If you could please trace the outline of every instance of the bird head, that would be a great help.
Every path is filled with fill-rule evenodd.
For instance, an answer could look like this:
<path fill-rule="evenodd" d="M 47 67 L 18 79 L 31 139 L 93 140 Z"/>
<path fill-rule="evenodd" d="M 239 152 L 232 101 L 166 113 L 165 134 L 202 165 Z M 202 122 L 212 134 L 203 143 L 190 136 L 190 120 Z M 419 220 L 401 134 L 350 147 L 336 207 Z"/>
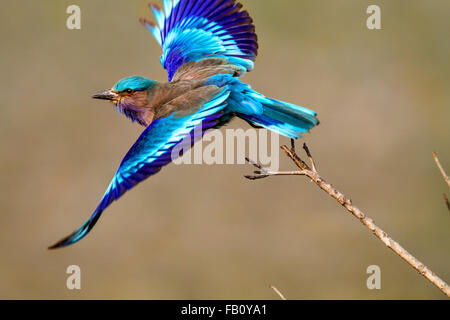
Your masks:
<path fill-rule="evenodd" d="M 91 98 L 111 101 L 116 107 L 117 111 L 125 115 L 133 121 L 137 121 L 143 125 L 148 125 L 148 116 L 149 95 L 154 86 L 157 82 L 141 76 L 135 76 L 129 77 L 120 80 L 110 89 L 101 91 L 94 94 Z"/>

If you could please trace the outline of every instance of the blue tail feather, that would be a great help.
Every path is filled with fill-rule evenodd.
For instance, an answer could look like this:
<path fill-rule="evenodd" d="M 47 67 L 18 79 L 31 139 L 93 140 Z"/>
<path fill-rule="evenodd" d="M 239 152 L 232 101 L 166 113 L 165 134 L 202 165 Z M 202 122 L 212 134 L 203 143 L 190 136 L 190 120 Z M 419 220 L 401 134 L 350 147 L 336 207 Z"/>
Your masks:
<path fill-rule="evenodd" d="M 273 99 L 267 98 L 260 94 L 254 91 L 251 91 L 246 94 L 249 99 L 248 101 L 254 105 L 262 105 L 262 112 L 254 113 L 239 113 L 239 117 L 240 117 L 257 125 L 263 127 L 280 134 L 294 139 L 302 137 L 303 133 L 308 132 L 319 123 L 316 112 L 303 107 Z"/>

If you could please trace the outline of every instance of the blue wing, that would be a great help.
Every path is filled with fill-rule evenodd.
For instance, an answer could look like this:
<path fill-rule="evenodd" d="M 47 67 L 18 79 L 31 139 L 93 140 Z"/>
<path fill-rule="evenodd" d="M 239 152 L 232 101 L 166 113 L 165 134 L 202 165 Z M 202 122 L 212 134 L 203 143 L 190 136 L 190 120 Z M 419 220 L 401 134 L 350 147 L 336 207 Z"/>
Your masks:
<path fill-rule="evenodd" d="M 54 245 L 49 248 L 52 249 L 70 245 L 82 239 L 93 227 L 102 213 L 113 201 L 117 200 L 127 191 L 150 176 L 158 172 L 161 168 L 169 163 L 173 160 L 172 153 L 175 147 L 186 149 L 201 137 L 206 130 L 211 128 L 218 124 L 225 108 L 227 99 L 230 93 L 228 88 L 224 88 L 220 93 L 201 107 L 197 112 L 187 116 L 180 116 L 175 113 L 168 117 L 155 120 L 141 135 L 126 155 L 97 208 L 88 220 L 77 230 Z M 178 151 L 174 156 L 179 156 Z M 192 139 L 184 139 L 189 136 Z"/>
<path fill-rule="evenodd" d="M 253 62 L 257 55 L 258 44 L 254 26 L 251 19 L 246 11 L 242 11 L 242 5 L 234 0 L 163 0 L 164 11 L 160 10 L 155 4 L 149 4 L 157 21 L 157 25 L 145 19 L 140 20 L 153 35 L 162 48 L 161 63 L 168 73 L 169 82 L 178 68 L 185 63 L 191 61 L 197 61 L 206 57 L 226 57 L 229 62 L 242 66 L 249 71 L 253 69 Z"/>

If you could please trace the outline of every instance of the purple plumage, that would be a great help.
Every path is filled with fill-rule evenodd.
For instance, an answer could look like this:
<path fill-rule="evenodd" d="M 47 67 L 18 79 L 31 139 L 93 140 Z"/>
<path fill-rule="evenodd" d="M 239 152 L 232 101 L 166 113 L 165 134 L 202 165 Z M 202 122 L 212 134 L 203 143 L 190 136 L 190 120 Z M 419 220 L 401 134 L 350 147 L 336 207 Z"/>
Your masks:
<path fill-rule="evenodd" d="M 253 62 L 257 56 L 258 46 L 254 24 L 247 11 L 242 10 L 242 5 L 234 0 L 206 0 L 202 1 L 194 0 L 164 0 L 165 13 L 152 3 L 150 6 L 157 20 L 157 26 L 145 19 L 140 20 L 150 30 L 163 49 L 161 60 L 163 66 L 167 71 L 170 82 L 180 66 L 190 61 L 197 61 L 206 57 L 235 58 L 234 63 L 242 65 L 249 72 L 253 67 Z"/>

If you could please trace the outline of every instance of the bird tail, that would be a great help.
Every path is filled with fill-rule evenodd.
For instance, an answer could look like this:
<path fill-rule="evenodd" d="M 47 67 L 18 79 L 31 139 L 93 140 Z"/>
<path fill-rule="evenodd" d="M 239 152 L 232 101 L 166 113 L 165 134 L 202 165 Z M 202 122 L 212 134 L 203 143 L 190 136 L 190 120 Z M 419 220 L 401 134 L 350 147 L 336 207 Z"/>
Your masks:
<path fill-rule="evenodd" d="M 302 133 L 308 132 L 314 127 L 319 124 L 317 113 L 306 108 L 289 103 L 268 98 L 263 95 L 252 90 L 252 91 L 246 93 L 247 101 L 254 105 L 262 106 L 262 108 L 254 108 L 260 112 L 244 113 L 239 113 L 238 116 L 243 119 L 254 125 L 266 128 L 277 133 L 294 139 L 302 137 Z"/>

